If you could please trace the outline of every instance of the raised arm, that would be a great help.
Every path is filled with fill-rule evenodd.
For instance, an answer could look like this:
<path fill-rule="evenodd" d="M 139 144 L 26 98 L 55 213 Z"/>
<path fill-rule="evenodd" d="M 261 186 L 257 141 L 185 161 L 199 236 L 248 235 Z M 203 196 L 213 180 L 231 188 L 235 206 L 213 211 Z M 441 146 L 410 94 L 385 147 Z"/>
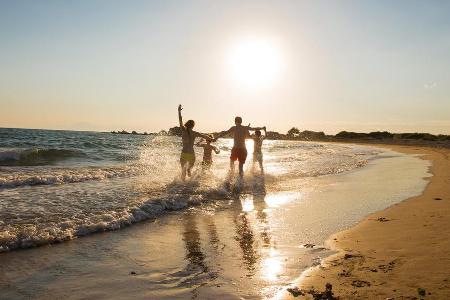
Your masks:
<path fill-rule="evenodd" d="M 258 130 L 262 130 L 266 127 L 252 127 L 248 126 L 248 129 L 252 131 Z"/>
<path fill-rule="evenodd" d="M 264 132 L 263 139 L 265 139 L 267 137 L 267 133 L 266 126 L 263 127 Z"/>
<path fill-rule="evenodd" d="M 213 149 L 216 154 L 219 154 L 220 153 L 220 149 L 216 148 L 218 147 L 213 146 Z"/>
<path fill-rule="evenodd" d="M 178 107 L 178 112 L 179 124 L 182 129 L 184 129 L 184 125 L 183 124 L 181 110 L 183 109 L 181 103 Z"/>
<path fill-rule="evenodd" d="M 265 127 L 266 126 L 262 127 L 251 127 L 250 124 L 251 126 L 250 122 L 247 126 L 248 130 L 252 131 L 259 130 L 263 130 Z"/>

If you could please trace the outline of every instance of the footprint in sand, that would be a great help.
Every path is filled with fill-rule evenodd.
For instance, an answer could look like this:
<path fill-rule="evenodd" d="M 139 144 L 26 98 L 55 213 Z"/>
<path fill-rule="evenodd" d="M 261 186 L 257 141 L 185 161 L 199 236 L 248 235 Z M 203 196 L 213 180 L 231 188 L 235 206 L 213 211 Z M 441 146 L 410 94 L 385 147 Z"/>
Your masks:
<path fill-rule="evenodd" d="M 356 254 L 348 254 L 348 253 L 344 255 L 344 259 L 358 258 L 362 258 L 362 255 Z"/>
<path fill-rule="evenodd" d="M 351 285 L 355 287 L 360 287 L 371 286 L 371 283 L 367 281 L 359 280 L 354 280 Z"/>
<path fill-rule="evenodd" d="M 392 261 L 390 262 L 386 265 L 379 265 L 378 268 L 385 273 L 389 272 L 390 270 L 391 272 L 394 267 L 395 267 L 396 261 Z"/>
<path fill-rule="evenodd" d="M 338 276 L 343 277 L 347 277 L 351 276 L 351 272 L 347 270 L 342 270 L 342 272 L 338 273 Z"/>

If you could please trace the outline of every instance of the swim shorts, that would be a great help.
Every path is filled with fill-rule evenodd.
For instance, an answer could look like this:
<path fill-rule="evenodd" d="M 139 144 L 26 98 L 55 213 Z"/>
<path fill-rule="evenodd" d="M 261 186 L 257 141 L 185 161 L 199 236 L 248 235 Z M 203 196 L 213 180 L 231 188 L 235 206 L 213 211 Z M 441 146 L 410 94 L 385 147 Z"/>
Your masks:
<path fill-rule="evenodd" d="M 188 153 L 182 152 L 180 156 L 180 160 L 183 161 L 189 162 L 190 163 L 194 163 L 195 161 L 195 154 L 193 153 Z"/>
<path fill-rule="evenodd" d="M 237 148 L 233 147 L 231 151 L 231 154 L 230 159 L 233 161 L 239 160 L 240 163 L 245 163 L 247 156 L 247 149 L 245 148 Z"/>

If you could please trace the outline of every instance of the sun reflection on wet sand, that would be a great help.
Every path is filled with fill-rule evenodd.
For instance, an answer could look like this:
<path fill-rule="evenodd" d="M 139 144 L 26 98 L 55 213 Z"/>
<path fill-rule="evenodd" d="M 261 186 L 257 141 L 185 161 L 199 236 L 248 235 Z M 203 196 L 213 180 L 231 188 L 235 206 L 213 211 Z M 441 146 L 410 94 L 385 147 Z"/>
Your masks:
<path fill-rule="evenodd" d="M 279 259 L 279 255 L 278 251 L 273 248 L 271 248 L 268 253 L 269 256 L 262 261 L 261 266 L 261 277 L 269 281 L 277 281 L 283 269 L 283 265 L 281 261 Z"/>
<path fill-rule="evenodd" d="M 240 198 L 238 202 L 241 205 L 239 214 L 235 220 L 236 230 L 236 238 L 242 251 L 244 264 L 248 272 L 246 277 L 254 277 L 257 281 L 261 280 L 270 284 L 270 287 L 266 285 L 264 294 L 273 295 L 280 286 L 285 269 L 281 254 L 272 240 L 271 233 L 271 225 L 270 212 L 272 208 L 283 206 L 298 197 L 298 193 L 274 193 L 267 195 L 264 193 L 256 193 L 251 195 L 246 195 Z"/>
<path fill-rule="evenodd" d="M 286 269 L 284 250 L 277 249 L 277 239 L 273 239 L 272 234 L 272 227 L 277 221 L 273 219 L 272 212 L 288 204 L 301 198 L 301 193 L 295 192 L 269 193 L 262 192 L 249 195 L 243 195 L 237 199 L 240 206 L 240 212 L 235 220 L 236 230 L 236 240 L 241 248 L 244 265 L 247 270 L 246 278 L 252 278 L 257 282 L 261 282 L 262 286 L 261 293 L 269 298 L 275 296 L 278 292 L 286 283 L 286 272 L 291 272 Z"/>
<path fill-rule="evenodd" d="M 266 203 L 268 207 L 272 208 L 279 207 L 297 199 L 301 199 L 301 194 L 297 192 L 286 192 L 282 193 L 273 193 L 266 195 L 265 200 Z"/>

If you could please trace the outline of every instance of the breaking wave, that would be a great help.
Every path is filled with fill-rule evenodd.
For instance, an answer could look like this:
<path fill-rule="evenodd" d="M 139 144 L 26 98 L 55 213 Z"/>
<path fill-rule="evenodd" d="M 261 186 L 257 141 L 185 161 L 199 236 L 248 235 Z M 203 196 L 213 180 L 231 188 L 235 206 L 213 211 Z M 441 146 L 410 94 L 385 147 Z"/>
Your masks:
<path fill-rule="evenodd" d="M 80 150 L 68 149 L 42 149 L 37 148 L 37 149 L 16 150 L 12 150 L 4 151 L 0 152 L 0 166 L 35 166 L 51 164 L 57 162 L 68 159 L 73 158 L 78 158 L 87 156 L 84 152 Z"/>
<path fill-rule="evenodd" d="M 117 211 L 105 211 L 100 214 L 83 215 L 77 218 L 65 218 L 55 222 L 41 223 L 37 222 L 13 226 L 5 225 L 0 219 L 0 227 L 3 227 L 0 233 L 0 253 L 18 249 L 30 248 L 70 240 L 93 233 L 117 230 L 135 223 L 155 218 L 169 211 L 175 211 L 199 205 L 212 199 L 229 199 L 231 193 L 225 187 L 207 188 L 199 188 L 198 183 L 192 182 L 187 186 L 175 181 L 165 187 L 168 194 L 162 195 L 158 198 L 148 199 L 134 206 Z"/>
<path fill-rule="evenodd" d="M 98 181 L 107 179 L 128 177 L 138 175 L 143 173 L 146 171 L 142 167 L 130 165 L 131 166 L 113 167 L 106 167 L 102 168 L 98 167 L 72 168 L 60 168 L 42 169 L 38 170 L 34 169 L 27 169 L 22 172 L 13 172 L 16 170 L 11 170 L 11 172 L 6 172 L 0 173 L 0 189 L 42 185 L 57 185 L 71 183 L 79 183 L 89 181 Z"/>

